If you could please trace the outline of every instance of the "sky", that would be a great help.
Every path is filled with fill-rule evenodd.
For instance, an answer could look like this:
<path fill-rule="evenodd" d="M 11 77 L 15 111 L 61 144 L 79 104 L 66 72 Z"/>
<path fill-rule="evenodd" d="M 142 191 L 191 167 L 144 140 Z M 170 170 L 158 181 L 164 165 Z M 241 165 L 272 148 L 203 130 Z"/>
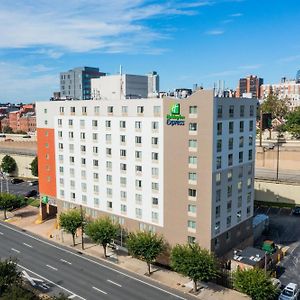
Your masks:
<path fill-rule="evenodd" d="M 154 70 L 159 73 L 161 90 L 166 91 L 181 87 L 192 88 L 193 84 L 201 84 L 206 88 L 212 88 L 215 81 L 224 80 L 227 88 L 236 88 L 239 78 L 253 74 L 264 78 L 265 83 L 279 82 L 282 76 L 293 78 L 300 67 L 300 0 L 170 0 L 164 1 L 136 0 L 15 0 L 0 0 L 0 101 L 24 102 L 48 100 L 54 91 L 59 91 L 59 73 L 80 66 L 99 67 L 101 71 L 116 75 L 121 64 L 124 73 L 141 75 Z"/>

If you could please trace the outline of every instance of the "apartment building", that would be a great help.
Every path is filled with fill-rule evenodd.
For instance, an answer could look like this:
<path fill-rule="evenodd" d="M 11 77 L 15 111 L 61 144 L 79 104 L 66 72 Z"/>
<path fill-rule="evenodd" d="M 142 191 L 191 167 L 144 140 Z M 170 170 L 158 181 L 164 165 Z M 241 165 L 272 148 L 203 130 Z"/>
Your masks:
<path fill-rule="evenodd" d="M 237 97 L 243 97 L 243 94 L 251 94 L 252 98 L 254 98 L 258 99 L 261 97 L 261 93 L 260 88 L 263 83 L 263 79 L 256 76 L 251 75 L 245 78 L 242 78 L 239 80 L 239 84 L 237 90 Z"/>
<path fill-rule="evenodd" d="M 40 187 L 40 193 L 43 200 L 42 211 L 55 207 L 60 211 L 81 205 L 86 208 L 86 213 L 93 217 L 108 215 L 130 231 L 135 230 L 151 230 L 162 234 L 171 245 L 195 241 L 218 255 L 222 255 L 238 245 L 252 243 L 253 189 L 253 181 L 255 146 L 255 114 L 257 101 L 253 99 L 219 98 L 214 97 L 214 91 L 201 90 L 184 99 L 170 97 L 147 99 L 85 101 L 37 102 L 37 129 Z"/>

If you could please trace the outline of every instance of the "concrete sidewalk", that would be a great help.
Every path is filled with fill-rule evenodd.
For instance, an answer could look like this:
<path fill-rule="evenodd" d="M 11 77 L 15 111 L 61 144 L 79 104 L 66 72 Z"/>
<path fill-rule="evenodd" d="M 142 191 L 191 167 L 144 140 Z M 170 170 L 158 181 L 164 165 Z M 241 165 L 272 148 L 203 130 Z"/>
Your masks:
<path fill-rule="evenodd" d="M 9 215 L 9 219 L 7 222 L 11 223 L 21 228 L 36 234 L 60 244 L 74 248 L 72 245 L 72 238 L 70 234 L 64 233 L 56 228 L 56 220 L 52 219 L 48 220 L 41 224 L 35 224 L 38 217 L 39 209 L 34 207 L 27 206 L 27 207 L 20 209 Z M 185 293 L 189 293 L 192 289 L 192 285 L 189 279 L 175 272 L 153 266 L 152 271 L 151 279 L 165 285 Z M 196 298 L 206 300 L 231 300 L 250 299 L 249 297 L 236 291 L 222 287 L 212 283 L 207 283 L 205 288 L 201 289 Z M 147 270 L 146 263 L 121 253 L 116 253 L 115 251 L 108 249 L 109 258 L 105 260 L 127 270 L 138 274 L 144 277 Z M 102 259 L 104 255 L 102 247 L 88 242 L 85 243 L 85 250 L 81 250 L 81 239 L 78 235 L 76 239 L 76 244 L 75 249 L 92 256 Z M 2 219 L 1 211 L 0 213 L 0 219 Z"/>

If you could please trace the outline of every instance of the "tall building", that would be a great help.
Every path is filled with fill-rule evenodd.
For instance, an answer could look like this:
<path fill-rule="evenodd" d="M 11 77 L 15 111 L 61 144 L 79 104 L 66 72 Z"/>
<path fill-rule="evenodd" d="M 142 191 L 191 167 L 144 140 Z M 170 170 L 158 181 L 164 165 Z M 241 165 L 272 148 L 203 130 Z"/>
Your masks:
<path fill-rule="evenodd" d="M 105 73 L 99 72 L 99 68 L 87 67 L 78 67 L 66 72 L 60 73 L 60 95 L 62 98 L 80 100 L 86 100 L 91 99 L 91 78 L 98 78 L 105 75 Z"/>
<path fill-rule="evenodd" d="M 129 230 L 151 230 L 162 234 L 171 245 L 196 241 L 202 246 L 221 256 L 240 244 L 252 244 L 252 223 L 254 190 L 253 183 L 255 147 L 255 122 L 257 101 L 253 99 L 219 98 L 214 96 L 214 91 L 200 90 L 186 98 L 180 99 L 173 97 L 147 99 L 87 101 L 37 102 L 37 129 L 40 184 L 39 188 L 43 203 L 41 207 L 42 214 L 57 208 L 59 212 L 80 205 L 85 206 L 86 213 L 93 217 L 107 215 Z"/>
<path fill-rule="evenodd" d="M 300 82 L 298 83 L 294 80 L 286 80 L 286 78 L 282 78 L 281 82 L 276 84 L 263 84 L 261 87 L 261 98 L 264 99 L 271 93 L 277 96 L 281 100 L 285 99 L 290 110 L 294 110 L 296 108 L 300 106 Z"/>
<path fill-rule="evenodd" d="M 260 88 L 263 83 L 263 79 L 256 76 L 251 75 L 245 78 L 241 78 L 239 81 L 239 85 L 237 89 L 237 97 L 243 97 L 243 94 L 247 94 L 251 93 L 253 99 L 254 98 L 259 99 L 261 95 L 260 94 Z"/>
<path fill-rule="evenodd" d="M 148 94 L 148 77 L 143 75 L 116 74 L 116 75 L 101 76 L 101 77 L 96 79 L 92 79 L 92 99 L 97 100 L 103 100 L 114 99 L 112 100 L 128 99 L 147 98 Z"/>
<path fill-rule="evenodd" d="M 297 84 L 300 84 L 300 70 L 298 70 L 296 74 L 296 79 L 295 79 Z"/>
<path fill-rule="evenodd" d="M 155 71 L 154 71 L 147 74 L 148 78 L 148 96 L 149 98 L 153 97 L 157 97 L 159 94 L 159 76 L 157 72 Z"/>

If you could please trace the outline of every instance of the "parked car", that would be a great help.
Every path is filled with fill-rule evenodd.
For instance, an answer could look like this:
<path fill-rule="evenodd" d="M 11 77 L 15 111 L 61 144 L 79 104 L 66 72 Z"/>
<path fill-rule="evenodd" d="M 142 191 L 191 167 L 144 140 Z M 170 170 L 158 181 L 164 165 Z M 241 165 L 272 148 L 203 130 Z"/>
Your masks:
<path fill-rule="evenodd" d="M 0 138 L 6 138 L 6 135 L 4 134 L 0 134 Z"/>
<path fill-rule="evenodd" d="M 267 150 L 268 148 L 269 150 L 274 149 L 275 145 L 274 143 L 270 143 L 266 146 Z"/>
<path fill-rule="evenodd" d="M 27 135 L 23 136 L 23 138 L 31 138 L 31 136 L 30 135 Z"/>
<path fill-rule="evenodd" d="M 11 178 L 11 183 L 14 184 L 16 184 L 24 182 L 24 180 L 19 178 L 13 178 L 12 180 Z"/>
<path fill-rule="evenodd" d="M 26 192 L 24 196 L 28 198 L 28 197 L 32 197 L 37 196 L 38 192 L 35 190 L 31 190 L 27 192 Z"/>
<path fill-rule="evenodd" d="M 30 186 L 33 186 L 38 185 L 38 180 L 32 180 L 34 181 L 30 181 L 28 182 Z"/>
<path fill-rule="evenodd" d="M 10 138 L 6 139 L 5 138 L 5 142 L 13 142 L 14 140 Z"/>
<path fill-rule="evenodd" d="M 297 300 L 299 295 L 299 289 L 297 284 L 293 283 L 289 283 L 283 290 L 280 295 L 278 299 L 281 300 Z"/>
<path fill-rule="evenodd" d="M 281 286 L 282 285 L 280 280 L 276 278 L 271 278 L 271 281 L 274 287 L 278 290 L 280 290 Z"/>
<path fill-rule="evenodd" d="M 296 215 L 300 215 L 300 206 L 295 206 L 292 211 L 293 214 Z"/>

